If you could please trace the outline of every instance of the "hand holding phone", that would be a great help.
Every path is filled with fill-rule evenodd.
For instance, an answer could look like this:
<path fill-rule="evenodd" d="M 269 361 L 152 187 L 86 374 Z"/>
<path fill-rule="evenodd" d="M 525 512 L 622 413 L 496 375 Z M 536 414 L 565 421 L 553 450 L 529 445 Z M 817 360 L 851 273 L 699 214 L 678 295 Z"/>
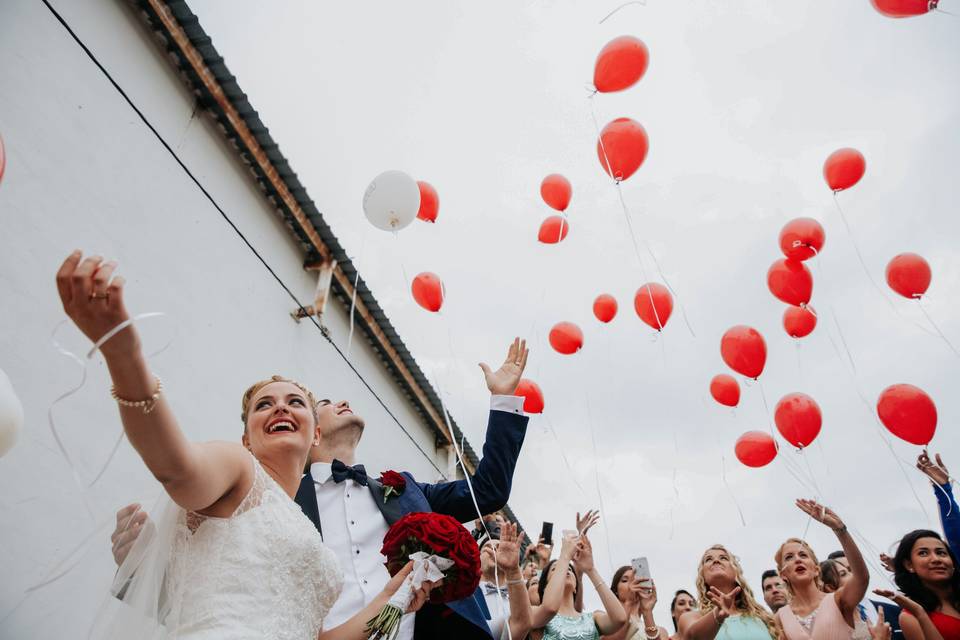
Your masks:
<path fill-rule="evenodd" d="M 650 580 L 651 576 L 648 559 L 645 556 L 632 559 L 631 563 L 634 573 L 635 580 Z"/>
<path fill-rule="evenodd" d="M 553 541 L 552 537 L 553 533 L 553 523 L 549 522 L 543 522 L 540 537 L 540 542 L 545 545 L 551 546 L 553 545 Z"/>

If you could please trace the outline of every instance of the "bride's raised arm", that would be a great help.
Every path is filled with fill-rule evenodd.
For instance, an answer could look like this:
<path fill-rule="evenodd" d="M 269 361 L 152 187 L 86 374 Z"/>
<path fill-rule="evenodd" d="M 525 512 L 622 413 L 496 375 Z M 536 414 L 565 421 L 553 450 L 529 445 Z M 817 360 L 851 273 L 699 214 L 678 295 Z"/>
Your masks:
<path fill-rule="evenodd" d="M 242 483 L 251 484 L 253 474 L 249 456 L 239 444 L 223 442 L 192 443 L 185 437 L 164 397 L 159 379 L 151 373 L 141 349 L 139 337 L 134 326 L 130 324 L 99 345 L 113 381 L 113 394 L 118 403 L 122 422 L 126 435 L 149 469 L 177 504 L 187 510 L 199 511 L 211 506 Z M 68 256 L 59 269 L 56 279 L 59 293 L 65 312 L 83 333 L 95 343 L 130 318 L 123 301 L 124 278 L 112 276 L 117 266 L 116 262 L 104 262 L 101 256 L 83 257 L 79 250 Z"/>

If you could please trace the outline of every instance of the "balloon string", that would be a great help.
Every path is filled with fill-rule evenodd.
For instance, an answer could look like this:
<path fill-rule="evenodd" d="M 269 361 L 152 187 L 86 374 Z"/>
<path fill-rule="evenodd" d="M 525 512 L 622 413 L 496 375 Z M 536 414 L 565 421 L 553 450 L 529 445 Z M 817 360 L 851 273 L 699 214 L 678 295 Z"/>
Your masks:
<path fill-rule="evenodd" d="M 918 295 L 917 300 L 918 305 L 926 319 L 935 330 L 939 336 L 943 341 L 951 350 L 956 356 L 960 357 L 960 353 L 954 346 L 934 321 L 924 306 L 922 300 Z"/>
<path fill-rule="evenodd" d="M 570 477 L 580 492 L 582 497 L 586 499 L 586 493 L 583 487 L 579 482 L 576 474 L 568 458 L 550 419 L 547 413 L 543 413 L 542 415 L 549 431 L 555 440 L 560 451 L 561 457 L 570 474 Z"/>
<path fill-rule="evenodd" d="M 850 239 L 862 268 L 865 274 L 877 292 L 890 307 L 899 318 L 910 322 L 929 335 L 936 335 L 927 328 L 912 320 L 904 316 L 889 297 L 885 294 L 883 290 L 873 277 L 865 262 L 855 237 L 838 200 L 838 192 L 834 191 L 833 199 Z"/>
<path fill-rule="evenodd" d="M 621 5 L 615 9 L 602 19 L 598 24 L 602 24 L 608 19 L 616 13 L 625 7 L 631 5 L 639 5 L 646 6 L 645 0 L 632 0 L 634 1 L 627 2 Z"/>
<path fill-rule="evenodd" d="M 601 485 L 599 470 L 599 460 L 596 443 L 595 432 L 589 399 L 589 395 L 584 390 L 584 397 L 587 411 L 588 423 L 588 428 L 591 439 L 593 455 L 593 461 L 596 489 L 601 513 L 606 513 Z M 608 561 L 611 572 L 613 571 L 612 548 L 610 541 L 609 533 L 610 525 L 606 515 L 603 527 L 607 549 Z"/>
<path fill-rule="evenodd" d="M 95 520 L 94 509 L 90 502 L 87 490 L 93 486 L 105 473 L 112 461 L 124 437 L 123 429 L 107 458 L 90 483 L 85 486 L 78 468 L 61 437 L 54 416 L 54 408 L 62 402 L 79 392 L 86 384 L 87 377 L 86 362 L 60 344 L 56 337 L 60 330 L 69 321 L 65 320 L 57 324 L 51 335 L 52 346 L 62 355 L 74 361 L 80 368 L 80 379 L 78 384 L 56 398 L 47 408 L 48 425 L 60 452 L 70 469 L 73 478 L 79 489 L 85 507 L 91 519 Z M 148 312 L 130 318 L 114 327 L 100 338 L 86 354 L 86 360 L 90 360 L 100 348 L 104 344 L 118 333 L 142 319 L 167 315 L 162 312 Z M 164 352 L 173 343 L 173 338 L 158 350 L 151 353 L 146 357 L 151 358 Z"/>
<path fill-rule="evenodd" d="M 349 325 L 348 338 L 346 352 L 346 357 L 349 361 L 355 328 L 355 313 L 359 279 L 360 277 L 359 264 L 364 260 L 367 242 L 367 237 L 369 228 L 365 226 L 365 230 L 362 236 L 360 252 L 358 259 L 352 260 L 355 273 L 349 315 Z"/>
<path fill-rule="evenodd" d="M 736 508 L 742 524 L 745 528 L 747 525 L 742 509 L 735 495 L 726 478 L 725 463 L 725 456 L 721 454 L 721 475 L 722 481 L 728 492 Z"/>
<path fill-rule="evenodd" d="M 683 300 L 677 293 L 665 275 L 657 258 L 645 236 L 642 240 L 647 251 L 661 280 L 675 298 L 686 326 L 692 337 L 697 338 L 688 317 Z M 620 182 L 615 182 L 619 197 L 630 232 L 632 239 L 634 234 L 628 210 L 623 196 Z M 634 245 L 636 248 L 636 241 L 634 238 Z M 658 318 L 658 325 L 661 324 Z"/>

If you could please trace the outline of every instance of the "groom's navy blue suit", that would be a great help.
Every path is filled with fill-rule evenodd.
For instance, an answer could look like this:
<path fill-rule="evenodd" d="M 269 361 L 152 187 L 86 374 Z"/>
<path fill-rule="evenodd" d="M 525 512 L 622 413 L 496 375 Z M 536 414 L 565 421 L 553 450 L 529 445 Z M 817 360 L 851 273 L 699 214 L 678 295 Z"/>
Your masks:
<path fill-rule="evenodd" d="M 485 442 L 482 451 L 482 458 L 471 481 L 481 513 L 486 514 L 499 510 L 506 504 L 510 494 L 513 474 L 523 441 L 528 420 L 526 416 L 493 409 L 489 416 Z M 449 515 L 461 522 L 468 522 L 478 517 L 466 480 L 431 484 L 417 482 L 409 472 L 402 472 L 408 482 L 401 496 L 384 501 L 382 484 L 370 476 L 368 487 L 386 522 L 391 525 L 404 515 L 413 512 L 435 512 Z M 490 618 L 482 592 L 478 589 L 472 597 L 442 605 L 425 605 L 416 615 L 415 638 L 489 639 L 492 635 L 486 620 Z M 294 499 L 322 534 L 313 478 L 307 472 Z"/>

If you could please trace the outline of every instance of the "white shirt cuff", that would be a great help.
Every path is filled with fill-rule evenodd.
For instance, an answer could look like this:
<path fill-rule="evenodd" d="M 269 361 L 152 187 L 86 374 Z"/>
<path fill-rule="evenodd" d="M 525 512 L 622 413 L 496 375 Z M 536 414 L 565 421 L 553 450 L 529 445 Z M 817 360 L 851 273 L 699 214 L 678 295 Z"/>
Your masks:
<path fill-rule="evenodd" d="M 491 411 L 502 411 L 519 415 L 524 415 L 523 410 L 523 406 L 525 398 L 522 396 L 492 395 L 490 405 Z"/>

